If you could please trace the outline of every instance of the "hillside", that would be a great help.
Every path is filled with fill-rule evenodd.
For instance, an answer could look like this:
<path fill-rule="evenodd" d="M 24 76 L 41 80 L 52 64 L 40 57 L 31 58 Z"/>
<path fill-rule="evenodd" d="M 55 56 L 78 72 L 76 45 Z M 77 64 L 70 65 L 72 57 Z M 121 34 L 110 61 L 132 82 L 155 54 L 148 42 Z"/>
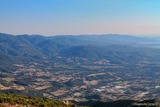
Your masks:
<path fill-rule="evenodd" d="M 152 44 L 157 43 L 154 39 L 149 39 L 145 37 L 139 37 L 123 35 L 115 35 L 111 34 L 107 35 L 91 35 L 69 36 L 58 36 L 48 37 L 37 35 L 20 35 L 16 36 L 7 34 L 0 33 L 0 64 L 1 62 L 0 69 L 2 70 L 6 70 L 11 69 L 12 64 L 19 63 L 27 63 L 32 61 L 37 62 L 41 62 L 42 64 L 44 59 L 48 60 L 53 64 L 56 57 L 61 56 L 66 58 L 71 57 L 76 57 L 94 59 L 108 59 L 116 63 L 124 62 L 125 63 L 130 63 L 130 61 L 128 62 L 123 59 L 129 60 L 128 59 L 132 58 L 131 64 L 136 63 L 140 60 L 144 60 L 144 58 L 149 61 L 154 59 L 158 61 L 160 60 L 157 53 L 159 53 L 160 51 L 152 47 L 148 44 Z"/>
<path fill-rule="evenodd" d="M 47 98 L 43 98 L 29 97 L 21 95 L 11 94 L 2 94 L 1 92 L 0 97 L 0 107 L 24 107 L 28 106 L 26 107 L 81 107 L 70 103 L 65 103 L 61 101 L 48 99 Z"/>
<path fill-rule="evenodd" d="M 62 101 L 48 99 L 46 98 L 27 97 L 27 96 L 12 94 L 2 94 L 1 92 L 0 97 L 0 107 L 31 107 L 159 107 L 160 105 L 160 103 L 158 101 L 154 100 L 139 101 L 123 100 L 116 101 L 112 102 L 104 102 L 96 101 L 80 102 L 81 103 L 74 102 L 77 103 L 79 105 L 84 105 L 82 106 L 78 106 L 74 104 L 62 102 Z"/>
<path fill-rule="evenodd" d="M 141 100 L 160 99 L 160 94 L 159 90 L 160 86 L 159 82 L 160 80 L 159 76 L 160 74 L 160 59 L 159 55 L 160 51 L 159 44 L 159 37 L 143 37 L 124 35 L 111 34 L 101 35 L 82 35 L 76 36 L 72 35 L 50 36 L 50 37 L 38 35 L 12 35 L 8 34 L 0 33 L 0 92 L 4 93 L 19 94 L 35 97 L 55 99 L 61 100 L 65 100 L 83 102 L 92 100 L 99 101 L 105 101 L 103 102 L 122 100 Z"/>
<path fill-rule="evenodd" d="M 147 100 L 141 101 L 127 100 L 117 100 L 119 101 L 108 102 L 94 101 L 82 102 L 78 104 L 81 105 L 89 105 L 91 107 L 159 107 L 160 106 L 160 102 L 155 100 Z"/>

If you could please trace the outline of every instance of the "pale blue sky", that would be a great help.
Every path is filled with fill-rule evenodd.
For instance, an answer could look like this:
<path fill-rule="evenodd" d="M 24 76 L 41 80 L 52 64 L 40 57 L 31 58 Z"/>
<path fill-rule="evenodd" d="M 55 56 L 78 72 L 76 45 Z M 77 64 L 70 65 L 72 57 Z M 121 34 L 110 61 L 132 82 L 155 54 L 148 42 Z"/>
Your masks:
<path fill-rule="evenodd" d="M 160 0 L 0 0 L 0 32 L 8 33 L 13 34 L 35 34 L 52 35 L 67 34 L 65 35 L 72 34 L 106 34 L 110 33 L 125 34 L 160 34 Z"/>

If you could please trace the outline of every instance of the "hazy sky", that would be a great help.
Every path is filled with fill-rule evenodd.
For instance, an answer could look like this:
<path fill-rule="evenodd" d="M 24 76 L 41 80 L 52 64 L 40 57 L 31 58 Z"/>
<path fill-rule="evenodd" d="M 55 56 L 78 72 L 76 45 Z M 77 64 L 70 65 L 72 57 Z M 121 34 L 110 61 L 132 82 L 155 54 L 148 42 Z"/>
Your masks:
<path fill-rule="evenodd" d="M 106 34 L 110 33 L 127 34 L 160 34 L 160 0 L 0 0 L 0 32 L 14 34 L 41 34 L 45 35 L 74 34 Z"/>

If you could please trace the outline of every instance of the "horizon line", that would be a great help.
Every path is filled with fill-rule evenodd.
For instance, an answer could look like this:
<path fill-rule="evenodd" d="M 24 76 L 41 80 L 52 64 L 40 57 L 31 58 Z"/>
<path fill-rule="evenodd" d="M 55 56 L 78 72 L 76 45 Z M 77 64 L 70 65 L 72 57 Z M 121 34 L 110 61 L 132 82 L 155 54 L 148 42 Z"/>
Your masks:
<path fill-rule="evenodd" d="M 16 34 L 10 33 L 0 32 L 0 34 L 6 34 L 16 36 L 25 35 L 32 36 L 36 35 L 43 36 L 51 37 L 52 36 L 80 36 L 89 35 L 87 36 L 91 35 L 95 36 L 98 35 L 96 36 L 100 35 L 98 36 L 102 35 L 100 36 L 105 35 L 119 35 L 122 36 L 120 35 L 133 36 L 160 36 L 160 34 L 131 34 L 125 33 L 127 34 L 123 33 L 104 33 L 98 34 L 86 33 L 82 34 L 84 33 L 80 34 L 56 34 L 50 35 L 46 34 L 34 33 L 29 34 L 31 33 L 22 33 Z"/>

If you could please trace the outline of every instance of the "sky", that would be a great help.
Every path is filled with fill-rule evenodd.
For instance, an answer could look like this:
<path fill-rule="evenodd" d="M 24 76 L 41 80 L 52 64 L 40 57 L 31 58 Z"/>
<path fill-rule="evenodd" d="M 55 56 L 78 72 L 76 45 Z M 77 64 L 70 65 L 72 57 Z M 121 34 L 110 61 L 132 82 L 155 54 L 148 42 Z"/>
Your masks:
<path fill-rule="evenodd" d="M 53 35 L 69 35 L 92 34 L 127 34 L 138 35 L 160 34 L 160 0 L 0 0 L 0 32 L 4 33 L 15 34 L 15 35 L 20 34 L 32 34 Z"/>

